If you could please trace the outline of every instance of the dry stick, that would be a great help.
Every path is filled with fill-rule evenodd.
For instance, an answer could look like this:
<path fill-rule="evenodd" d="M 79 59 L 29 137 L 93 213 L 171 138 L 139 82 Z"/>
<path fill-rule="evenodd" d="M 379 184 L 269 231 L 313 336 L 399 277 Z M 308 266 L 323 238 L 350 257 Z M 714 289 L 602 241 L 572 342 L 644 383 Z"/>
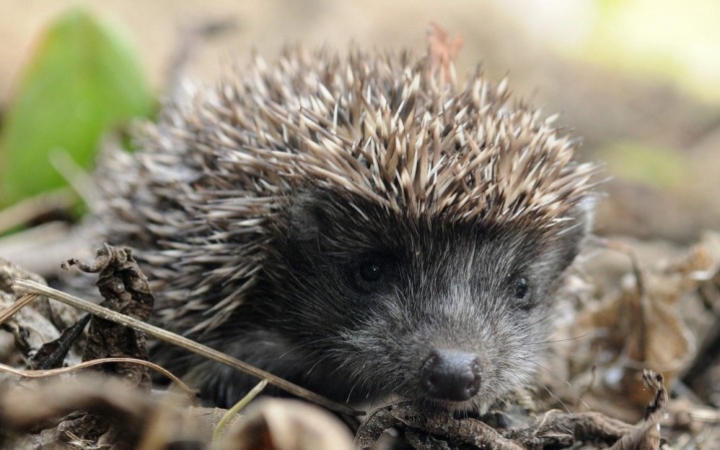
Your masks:
<path fill-rule="evenodd" d="M 363 411 L 357 411 L 346 406 L 332 401 L 322 396 L 272 374 L 223 353 L 184 337 L 125 315 L 116 312 L 30 280 L 15 280 L 13 290 L 25 294 L 37 294 L 44 295 L 109 321 L 144 332 L 149 335 L 161 340 L 186 349 L 220 363 L 262 379 L 266 379 L 271 384 L 289 393 L 313 402 L 333 411 L 349 415 L 363 415 Z"/>
<path fill-rule="evenodd" d="M 115 363 L 124 363 L 141 365 L 157 372 L 170 379 L 180 389 L 185 393 L 194 406 L 199 406 L 196 394 L 194 390 L 172 373 L 164 368 L 152 362 L 135 358 L 128 358 L 118 357 L 116 358 L 105 358 L 92 360 L 79 363 L 73 366 L 53 369 L 27 370 L 17 369 L 0 363 L 0 372 L 7 372 L 25 378 L 46 378 L 63 374 L 78 372 L 86 368 L 104 364 Z M 27 295 L 22 298 L 31 297 Z"/>
<path fill-rule="evenodd" d="M 218 442 L 220 439 L 224 429 L 232 418 L 233 418 L 243 409 L 256 397 L 260 394 L 267 384 L 267 380 L 265 379 L 259 382 L 250 392 L 227 411 L 216 426 L 213 435 L 213 442 Z"/>
<path fill-rule="evenodd" d="M 29 294 L 24 296 L 16 301 L 11 305 L 0 312 L 0 324 L 4 323 L 7 320 L 15 314 L 21 309 L 36 299 L 39 296 L 36 294 Z"/>
<path fill-rule="evenodd" d="M 0 211 L 0 233 L 21 225 L 44 213 L 53 209 L 67 209 L 77 202 L 77 196 L 74 192 L 67 188 L 60 189 L 33 197 L 15 204 Z"/>

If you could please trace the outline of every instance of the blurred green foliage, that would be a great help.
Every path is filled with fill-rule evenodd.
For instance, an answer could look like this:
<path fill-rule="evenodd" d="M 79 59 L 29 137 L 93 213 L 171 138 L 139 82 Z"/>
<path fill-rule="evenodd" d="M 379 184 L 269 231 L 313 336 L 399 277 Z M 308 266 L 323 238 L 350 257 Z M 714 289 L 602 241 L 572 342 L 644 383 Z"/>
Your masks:
<path fill-rule="evenodd" d="M 86 168 L 91 167 L 101 135 L 111 127 L 137 116 L 148 116 L 154 108 L 154 98 L 138 62 L 136 55 L 116 32 L 82 9 L 72 9 L 53 22 L 41 37 L 29 62 L 22 72 L 11 103 L 6 113 L 0 139 L 0 206 L 7 206 L 27 197 L 65 185 L 66 181 L 51 164 L 49 158 L 50 153 L 57 150 L 66 151 L 76 163 Z"/>
<path fill-rule="evenodd" d="M 680 2 L 673 0 L 596 0 L 597 18 L 589 32 L 587 40 L 577 56 L 602 62 L 611 67 L 629 72 L 675 82 L 701 100 L 716 103 L 720 102 L 720 84 L 717 79 L 720 74 L 720 2 L 713 0 L 697 0 L 690 2 Z"/>
<path fill-rule="evenodd" d="M 676 151 L 651 146 L 641 142 L 631 141 L 619 141 L 611 144 L 598 152 L 599 159 L 605 162 L 609 172 L 618 178 L 646 185 L 664 188 L 676 188 L 684 186 L 690 181 L 692 170 L 686 158 Z"/>

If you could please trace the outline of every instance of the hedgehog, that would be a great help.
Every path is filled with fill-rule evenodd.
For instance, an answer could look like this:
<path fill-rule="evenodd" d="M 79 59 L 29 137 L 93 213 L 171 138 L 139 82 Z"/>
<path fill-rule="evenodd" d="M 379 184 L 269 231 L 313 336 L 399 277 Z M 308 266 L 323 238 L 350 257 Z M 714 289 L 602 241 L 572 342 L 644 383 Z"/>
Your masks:
<path fill-rule="evenodd" d="M 428 56 L 415 59 L 409 53 L 315 50 L 287 49 L 271 64 L 256 56 L 244 67 L 237 66 L 213 87 L 198 88 L 187 100 L 168 103 L 157 123 L 143 125 L 136 153 L 112 152 L 97 170 L 103 197 L 98 216 L 98 240 L 129 246 L 151 281 L 157 298 L 154 322 L 337 401 L 353 404 L 394 396 L 435 405 L 455 411 L 484 411 L 531 383 L 552 326 L 549 319 L 557 293 L 588 232 L 597 165 L 577 161 L 578 141 L 533 107 L 512 97 L 505 81 L 493 85 L 479 67 L 460 83 Z M 156 344 L 151 356 L 197 388 L 205 402 L 227 408 L 258 383 L 253 377 L 178 349 Z"/>

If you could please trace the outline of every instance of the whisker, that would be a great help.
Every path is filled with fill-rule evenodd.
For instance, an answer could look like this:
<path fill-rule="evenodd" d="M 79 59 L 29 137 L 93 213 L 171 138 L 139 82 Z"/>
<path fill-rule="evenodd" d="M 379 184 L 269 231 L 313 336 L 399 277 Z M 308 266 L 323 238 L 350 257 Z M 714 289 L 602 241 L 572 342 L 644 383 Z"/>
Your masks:
<path fill-rule="evenodd" d="M 332 341 L 338 339 L 336 336 L 325 337 L 316 339 L 312 341 L 306 342 L 292 347 L 277 357 L 282 358 L 286 356 L 290 353 L 316 344 L 325 341 Z"/>
<path fill-rule="evenodd" d="M 567 342 L 576 340 L 590 336 L 594 334 L 592 331 L 579 335 L 571 337 L 555 339 L 551 339 L 543 341 L 538 341 L 537 344 L 545 344 L 561 342 Z M 532 345 L 534 344 L 529 344 Z"/>
<path fill-rule="evenodd" d="M 579 393 L 572 392 L 575 390 L 569 380 L 556 374 L 556 373 L 536 361 L 526 359 L 524 360 L 540 368 L 557 380 L 567 386 L 580 404 L 586 408 L 590 409 L 589 405 L 580 397 Z M 540 382 L 538 378 L 531 372 L 525 370 L 525 373 L 529 376 L 539 385 L 550 394 L 550 396 L 561 404 L 567 411 L 567 407 L 561 399 L 553 393 L 550 390 L 547 386 Z"/>
<path fill-rule="evenodd" d="M 345 401 L 347 402 L 345 403 L 350 403 L 350 400 L 355 389 L 358 383 L 357 381 L 354 381 L 349 391 Z"/>
<path fill-rule="evenodd" d="M 305 375 L 310 376 L 313 371 L 319 365 L 323 362 L 331 357 L 331 355 L 329 354 L 325 354 L 327 355 L 324 355 L 315 362 L 305 373 Z"/>
<path fill-rule="evenodd" d="M 556 401 L 562 408 L 566 412 L 570 412 L 569 408 L 560 397 L 553 393 L 551 389 L 547 385 L 543 383 L 531 372 L 525 372 L 525 374 L 535 383 L 539 386 L 546 392 L 548 393 L 550 397 Z"/>

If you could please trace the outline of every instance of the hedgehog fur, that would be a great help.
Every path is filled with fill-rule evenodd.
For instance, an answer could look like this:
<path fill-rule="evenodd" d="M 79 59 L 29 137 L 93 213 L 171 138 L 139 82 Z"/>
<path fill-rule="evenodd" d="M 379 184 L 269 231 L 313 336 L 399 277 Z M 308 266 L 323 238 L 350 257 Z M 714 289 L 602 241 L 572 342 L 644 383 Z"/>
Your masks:
<path fill-rule="evenodd" d="M 575 256 L 586 231 L 588 200 L 592 198 L 594 164 L 576 162 L 577 142 L 532 107 L 511 98 L 505 80 L 493 86 L 478 69 L 463 83 L 447 80 L 427 57 L 415 61 L 408 55 L 350 50 L 347 55 L 290 49 L 271 65 L 257 57 L 247 67 L 235 69 L 214 87 L 200 88 L 189 100 L 167 105 L 159 123 L 145 126 L 136 154 L 113 152 L 97 171 L 104 198 L 99 214 L 101 240 L 132 246 L 158 296 L 154 321 L 333 398 L 351 402 L 390 394 L 430 400 L 456 409 L 481 409 L 530 381 L 541 345 L 551 325 L 545 320 L 563 273 Z M 238 399 L 256 380 L 175 350 L 158 347 L 156 357 L 195 383 L 208 400 L 224 406 Z M 458 393 L 453 386 L 468 377 L 473 388 Z"/>

